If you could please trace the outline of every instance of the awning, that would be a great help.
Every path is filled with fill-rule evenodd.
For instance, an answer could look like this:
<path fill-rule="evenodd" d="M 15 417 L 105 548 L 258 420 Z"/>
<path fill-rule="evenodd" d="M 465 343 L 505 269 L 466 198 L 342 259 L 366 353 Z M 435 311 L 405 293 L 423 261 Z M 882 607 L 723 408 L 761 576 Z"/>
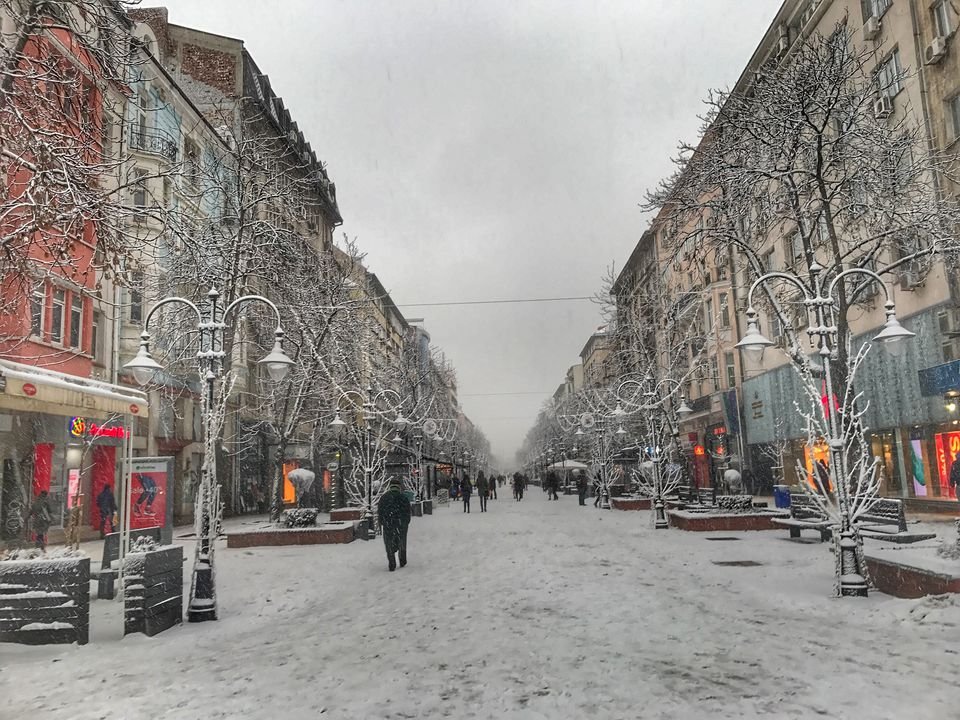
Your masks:
<path fill-rule="evenodd" d="M 51 414 L 70 417 L 79 415 L 102 418 L 118 415 L 149 417 L 149 408 L 146 394 L 137 390 L 92 379 L 74 376 L 44 368 L 31 366 L 0 359 L 0 380 L 3 386 L 0 396 L 0 409 Z"/>

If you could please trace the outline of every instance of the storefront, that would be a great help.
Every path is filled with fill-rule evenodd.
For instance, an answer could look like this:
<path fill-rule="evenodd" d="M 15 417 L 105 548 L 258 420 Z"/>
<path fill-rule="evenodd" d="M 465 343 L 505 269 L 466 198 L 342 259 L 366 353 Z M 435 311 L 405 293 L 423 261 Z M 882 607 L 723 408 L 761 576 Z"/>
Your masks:
<path fill-rule="evenodd" d="M 136 390 L 6 361 L 0 361 L 0 453 L 4 473 L 0 484 L 0 533 L 4 539 L 23 537 L 29 507 L 41 490 L 48 493 L 54 527 L 63 527 L 70 507 L 82 505 L 81 523 L 97 530 L 101 519 L 94 499 L 107 486 L 115 488 L 125 445 L 133 440 L 133 434 L 145 434 L 145 419 L 148 413 L 146 396 Z"/>

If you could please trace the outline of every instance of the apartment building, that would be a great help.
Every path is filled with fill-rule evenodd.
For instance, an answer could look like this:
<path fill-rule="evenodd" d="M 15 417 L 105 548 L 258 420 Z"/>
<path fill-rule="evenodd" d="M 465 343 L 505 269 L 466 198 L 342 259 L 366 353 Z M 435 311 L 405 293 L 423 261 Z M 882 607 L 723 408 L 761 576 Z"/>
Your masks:
<path fill-rule="evenodd" d="M 614 361 L 612 339 L 606 326 L 602 326 L 590 336 L 580 353 L 584 389 L 595 389 L 607 387 L 617 375 Z"/>
<path fill-rule="evenodd" d="M 789 322 L 803 342 L 796 349 L 788 347 L 788 332 L 778 317 L 761 312 L 761 328 L 775 343 L 757 364 L 745 359 L 733 348 L 742 335 L 748 291 L 758 272 L 711 241 L 711 236 L 731 229 L 718 227 L 707 195 L 699 211 L 679 212 L 667 202 L 633 253 L 617 282 L 618 310 L 629 318 L 641 317 L 642 296 L 654 279 L 660 280 L 674 310 L 692 301 L 701 305 L 702 315 L 689 338 L 688 401 L 694 413 L 681 424 L 700 483 L 715 475 L 731 455 L 740 455 L 759 481 L 771 479 L 760 448 L 786 440 L 786 467 L 814 463 L 795 404 L 803 390 L 785 351 L 812 355 L 814 348 L 806 346 L 807 315 L 794 298 L 786 304 Z M 918 335 L 896 360 L 874 348 L 855 378 L 869 405 L 867 416 L 873 453 L 883 462 L 885 494 L 923 500 L 950 499 L 945 472 L 951 450 L 960 448 L 954 395 L 960 395 L 960 367 L 956 366 L 957 273 L 938 261 L 923 267 L 905 263 L 886 277 L 901 323 Z M 951 3 L 926 3 L 907 0 L 786 0 L 735 86 L 735 92 L 749 97 L 762 66 L 793 63 L 802 45 L 815 31 L 825 37 L 844 27 L 879 91 L 870 100 L 876 122 L 928 132 L 931 152 L 955 152 L 960 120 L 954 120 L 960 81 L 951 40 L 958 21 Z M 827 231 L 820 218 L 801 228 L 772 188 L 763 213 L 763 228 L 753 230 L 752 243 L 764 271 L 785 270 L 804 273 L 812 257 L 827 264 Z M 882 288 L 871 286 L 857 293 L 848 315 L 855 346 L 873 337 L 885 323 Z M 838 239 L 844 267 L 858 266 L 872 269 L 895 261 L 903 251 L 898 239 L 880 247 L 873 257 L 867 255 L 854 221 L 844 226 L 849 235 Z M 705 134 L 697 153 L 709 153 L 712 129 Z M 660 357 L 667 351 L 661 338 L 664 322 L 656 323 Z M 940 177 L 944 193 L 957 193 Z M 855 217 L 856 197 L 846 208 Z M 744 226 L 757 217 L 745 216 Z"/>
<path fill-rule="evenodd" d="M 25 510 L 40 491 L 48 491 L 56 528 L 64 522 L 71 507 L 80 507 L 79 523 L 97 529 L 100 520 L 93 499 L 101 486 L 113 482 L 131 436 L 150 416 L 147 396 L 99 370 L 107 355 L 107 327 L 99 315 L 104 267 L 115 267 L 104 251 L 119 248 L 123 239 L 114 226 L 126 209 L 111 197 L 118 179 L 110 172 L 112 159 L 107 108 L 123 100 L 126 56 L 122 40 L 127 37 L 131 24 L 111 3 L 89 7 L 87 14 L 61 12 L 57 23 L 27 31 L 10 77 L 10 89 L 0 117 L 5 155 L 0 165 L 5 183 L 1 230 L 6 248 L 0 299 L 5 307 L 0 328 L 0 453 L 2 464 L 0 487 L 0 539 L 22 536 Z M 62 162 L 70 188 L 46 188 L 34 175 L 35 167 Z M 0 13 L 4 38 L 14 38 L 21 29 L 22 16 Z M 44 157 L 38 156 L 30 133 L 34 127 L 51 128 Z M 17 12 L 16 2 L 4 10 Z"/>

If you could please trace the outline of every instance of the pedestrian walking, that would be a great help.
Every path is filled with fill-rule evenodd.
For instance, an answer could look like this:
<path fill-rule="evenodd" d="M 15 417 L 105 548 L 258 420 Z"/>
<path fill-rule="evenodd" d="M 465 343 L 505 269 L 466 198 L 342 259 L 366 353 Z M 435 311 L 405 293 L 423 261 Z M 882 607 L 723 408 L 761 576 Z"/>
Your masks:
<path fill-rule="evenodd" d="M 558 492 L 560 481 L 559 476 L 556 472 L 551 470 L 546 477 L 546 482 L 548 493 L 548 500 L 559 500 Z"/>
<path fill-rule="evenodd" d="M 576 479 L 576 484 L 578 493 L 579 506 L 585 506 L 585 501 L 588 490 L 588 483 L 586 475 L 578 470 L 574 472 Z"/>
<path fill-rule="evenodd" d="M 407 563 L 407 537 L 411 516 L 411 508 L 409 500 L 402 490 L 402 483 L 400 479 L 392 479 L 387 491 L 380 499 L 378 506 L 378 520 L 382 530 L 384 543 L 388 559 L 388 568 L 392 573 L 397 567 L 397 555 L 399 555 L 399 567 L 404 567 Z"/>
<path fill-rule="evenodd" d="M 478 473 L 477 480 L 477 490 L 480 500 L 480 504 L 481 512 L 487 512 L 487 503 L 489 496 L 489 482 L 482 470 Z"/>
<path fill-rule="evenodd" d="M 526 481 L 525 476 L 521 475 L 518 481 L 517 492 L 517 500 L 522 501 L 524 493 L 526 486 Z"/>
<path fill-rule="evenodd" d="M 955 497 L 960 502 L 960 452 L 954 454 L 953 461 L 950 468 L 949 477 L 949 485 L 954 488 Z"/>
<path fill-rule="evenodd" d="M 461 483 L 460 489 L 463 501 L 463 511 L 466 513 L 470 513 L 470 500 L 472 492 L 472 486 L 468 475 L 464 473 Z"/>
<path fill-rule="evenodd" d="M 597 470 L 595 475 L 594 486 L 595 498 L 594 507 L 599 507 L 602 498 L 603 488 L 603 482 L 600 470 Z"/>
<path fill-rule="evenodd" d="M 497 480 L 498 480 L 496 476 L 491 476 L 489 483 L 490 492 L 493 499 L 497 500 Z"/>
<path fill-rule="evenodd" d="M 46 553 L 47 533 L 52 523 L 52 513 L 49 505 L 48 494 L 47 490 L 42 490 L 34 501 L 31 507 L 29 516 L 36 547 Z"/>
<path fill-rule="evenodd" d="M 96 503 L 99 513 L 99 533 L 101 539 L 105 537 L 105 528 L 109 528 L 109 532 L 114 532 L 114 515 L 117 511 L 117 507 L 113 491 L 109 483 L 104 485 L 100 492 L 96 498 Z"/>

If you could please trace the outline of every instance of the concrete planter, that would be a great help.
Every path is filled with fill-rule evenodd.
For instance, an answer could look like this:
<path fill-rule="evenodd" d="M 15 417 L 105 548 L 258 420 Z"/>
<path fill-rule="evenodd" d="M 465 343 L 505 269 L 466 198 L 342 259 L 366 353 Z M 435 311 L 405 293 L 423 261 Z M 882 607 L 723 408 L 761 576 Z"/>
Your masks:
<path fill-rule="evenodd" d="M 124 611 L 125 615 L 124 634 L 140 632 L 150 637 L 183 622 L 183 548 L 179 546 L 170 546 L 142 553 L 130 553 L 124 560 Z"/>
<path fill-rule="evenodd" d="M 652 509 L 652 498 L 611 497 L 610 502 L 612 509 L 617 510 L 629 511 L 648 510 Z"/>
<path fill-rule="evenodd" d="M 938 595 L 950 593 L 960 593 L 960 569 L 950 573 L 938 572 L 934 570 L 905 564 L 867 555 L 866 560 L 871 579 L 880 591 L 901 598 L 918 598 L 930 595 Z"/>
<path fill-rule="evenodd" d="M 682 530 L 697 532 L 778 530 L 782 528 L 772 522 L 773 518 L 786 516 L 787 515 L 767 512 L 759 513 L 737 513 L 723 514 L 707 512 L 692 512 L 681 510 L 672 510 L 667 512 L 670 525 Z"/>
<path fill-rule="evenodd" d="M 330 515 L 330 522 L 340 522 L 361 520 L 363 517 L 363 508 L 341 508 L 337 509 L 331 510 Z"/>
<path fill-rule="evenodd" d="M 89 607 L 90 557 L 63 558 L 0 562 L 0 641 L 32 645 L 70 643 L 87 644 L 89 637 Z"/>
<path fill-rule="evenodd" d="M 432 515 L 433 509 L 433 500 L 423 500 L 421 504 L 422 504 L 422 510 L 424 515 Z"/>
<path fill-rule="evenodd" d="M 357 539 L 358 526 L 363 526 L 363 532 L 366 533 L 366 522 L 333 522 L 310 528 L 266 528 L 227 534 L 227 548 L 241 548 L 263 546 L 306 545 L 317 544 L 345 544 Z"/>

